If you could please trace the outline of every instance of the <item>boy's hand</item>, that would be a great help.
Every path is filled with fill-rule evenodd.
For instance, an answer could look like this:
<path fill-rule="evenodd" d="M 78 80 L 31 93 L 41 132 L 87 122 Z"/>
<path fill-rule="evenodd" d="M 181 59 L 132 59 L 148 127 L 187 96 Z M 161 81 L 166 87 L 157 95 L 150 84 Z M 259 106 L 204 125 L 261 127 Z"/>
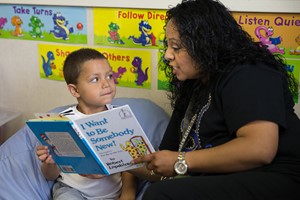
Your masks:
<path fill-rule="evenodd" d="M 52 157 L 49 152 L 48 146 L 38 145 L 40 146 L 37 146 L 36 154 L 37 154 L 39 160 L 44 163 L 47 164 L 55 164 L 54 159 L 53 161 Z"/>
<path fill-rule="evenodd" d="M 100 179 L 104 177 L 106 177 L 106 175 L 100 174 L 78 174 L 80 175 L 87 178 L 94 179 Z"/>

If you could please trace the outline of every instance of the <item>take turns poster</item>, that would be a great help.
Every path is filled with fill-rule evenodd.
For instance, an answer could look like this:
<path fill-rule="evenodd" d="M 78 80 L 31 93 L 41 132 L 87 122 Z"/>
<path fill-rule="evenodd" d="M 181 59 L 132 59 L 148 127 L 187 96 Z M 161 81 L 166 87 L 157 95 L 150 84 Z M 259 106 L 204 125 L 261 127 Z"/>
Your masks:
<path fill-rule="evenodd" d="M 40 6 L 10 5 L 0 5 L 0 38 L 45 41 L 49 42 L 70 43 L 86 44 L 87 42 L 86 9 L 77 7 L 58 7 Z"/>

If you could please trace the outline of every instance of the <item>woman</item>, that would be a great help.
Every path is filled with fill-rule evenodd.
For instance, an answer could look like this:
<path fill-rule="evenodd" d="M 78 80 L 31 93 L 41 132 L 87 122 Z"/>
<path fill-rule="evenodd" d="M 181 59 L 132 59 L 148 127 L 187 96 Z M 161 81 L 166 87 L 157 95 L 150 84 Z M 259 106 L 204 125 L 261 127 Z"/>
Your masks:
<path fill-rule="evenodd" d="M 223 199 L 273 199 L 300 199 L 300 147 L 300 121 L 293 109 L 294 105 L 293 97 L 297 96 L 298 85 L 292 75 L 285 70 L 285 64 L 279 55 L 273 55 L 261 44 L 253 42 L 251 38 L 237 23 L 226 8 L 221 3 L 211 0 L 195 0 L 183 2 L 167 11 L 166 29 L 166 49 L 165 54 L 166 64 L 164 68 L 169 79 L 171 103 L 174 109 L 168 126 L 158 152 L 134 160 L 135 163 L 146 162 L 145 168 L 131 172 L 140 177 L 151 180 L 165 179 L 151 185 L 145 193 L 144 199 L 214 199 L 218 200 Z"/>

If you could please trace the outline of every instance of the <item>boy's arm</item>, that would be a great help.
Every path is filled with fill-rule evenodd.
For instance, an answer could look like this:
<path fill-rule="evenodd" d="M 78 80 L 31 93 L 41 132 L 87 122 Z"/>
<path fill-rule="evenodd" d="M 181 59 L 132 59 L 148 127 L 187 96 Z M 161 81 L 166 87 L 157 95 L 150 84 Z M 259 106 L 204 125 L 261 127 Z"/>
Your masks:
<path fill-rule="evenodd" d="M 38 157 L 38 159 L 42 162 L 41 169 L 41 170 L 45 178 L 48 180 L 54 181 L 59 175 L 61 171 L 52 158 L 53 157 L 49 154 L 49 150 L 47 146 L 40 145 L 38 146 L 37 147 L 36 153 Z"/>
<path fill-rule="evenodd" d="M 127 172 L 122 172 L 122 184 L 123 182 L 122 190 L 120 195 L 119 200 L 135 200 L 136 198 L 137 181 L 137 177 Z"/>
<path fill-rule="evenodd" d="M 42 163 L 41 168 L 41 170 L 44 176 L 47 180 L 53 181 L 57 179 L 61 171 L 60 170 L 58 166 L 54 163 Z"/>

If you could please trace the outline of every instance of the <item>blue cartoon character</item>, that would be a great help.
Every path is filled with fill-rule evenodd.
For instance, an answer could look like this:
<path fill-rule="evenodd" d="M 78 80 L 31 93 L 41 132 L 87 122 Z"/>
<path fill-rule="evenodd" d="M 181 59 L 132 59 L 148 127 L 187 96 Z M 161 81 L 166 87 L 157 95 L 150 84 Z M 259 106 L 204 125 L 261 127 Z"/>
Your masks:
<path fill-rule="evenodd" d="M 155 35 L 154 37 L 153 33 L 150 33 L 152 29 L 151 25 L 146 21 L 142 20 L 139 24 L 139 29 L 140 33 L 141 33 L 139 37 L 137 38 L 133 36 L 129 36 L 129 38 L 127 38 L 132 40 L 134 44 L 145 46 L 151 46 L 151 45 L 155 46 L 156 45 L 155 39 L 156 41 Z"/>
<path fill-rule="evenodd" d="M 42 56 L 42 66 L 45 76 L 48 77 L 48 76 L 52 75 L 52 66 L 54 66 L 54 63 L 51 61 L 55 60 L 54 55 L 55 54 L 51 51 L 48 51 L 47 54 L 47 62 L 43 55 Z"/>
<path fill-rule="evenodd" d="M 135 82 L 138 86 L 142 86 L 144 81 L 148 80 L 148 70 L 149 68 L 147 67 L 144 72 L 142 69 L 142 59 L 139 57 L 134 57 L 133 61 L 132 62 L 133 68 L 131 68 L 131 72 L 137 74 L 137 80 Z"/>
<path fill-rule="evenodd" d="M 50 30 L 50 33 L 53 33 L 55 38 L 59 39 L 68 40 L 69 38 L 70 33 L 73 33 L 74 31 L 73 27 L 67 28 L 69 27 L 67 27 L 69 23 L 68 22 L 65 18 L 60 12 L 58 12 L 53 15 L 54 29 L 55 30 Z"/>
<path fill-rule="evenodd" d="M 44 38 L 44 36 L 42 34 L 42 29 L 40 28 L 44 27 L 44 25 L 41 21 L 37 16 L 32 16 L 30 19 L 30 24 L 29 22 L 28 26 L 33 28 L 32 29 L 30 32 L 31 36 L 35 38 L 40 37 L 40 38 Z"/>
<path fill-rule="evenodd" d="M 108 41 L 113 44 L 117 43 L 118 44 L 124 44 L 124 42 L 122 41 L 118 32 L 120 28 L 116 23 L 111 22 L 109 25 L 109 29 L 108 33 L 109 33 Z"/>

